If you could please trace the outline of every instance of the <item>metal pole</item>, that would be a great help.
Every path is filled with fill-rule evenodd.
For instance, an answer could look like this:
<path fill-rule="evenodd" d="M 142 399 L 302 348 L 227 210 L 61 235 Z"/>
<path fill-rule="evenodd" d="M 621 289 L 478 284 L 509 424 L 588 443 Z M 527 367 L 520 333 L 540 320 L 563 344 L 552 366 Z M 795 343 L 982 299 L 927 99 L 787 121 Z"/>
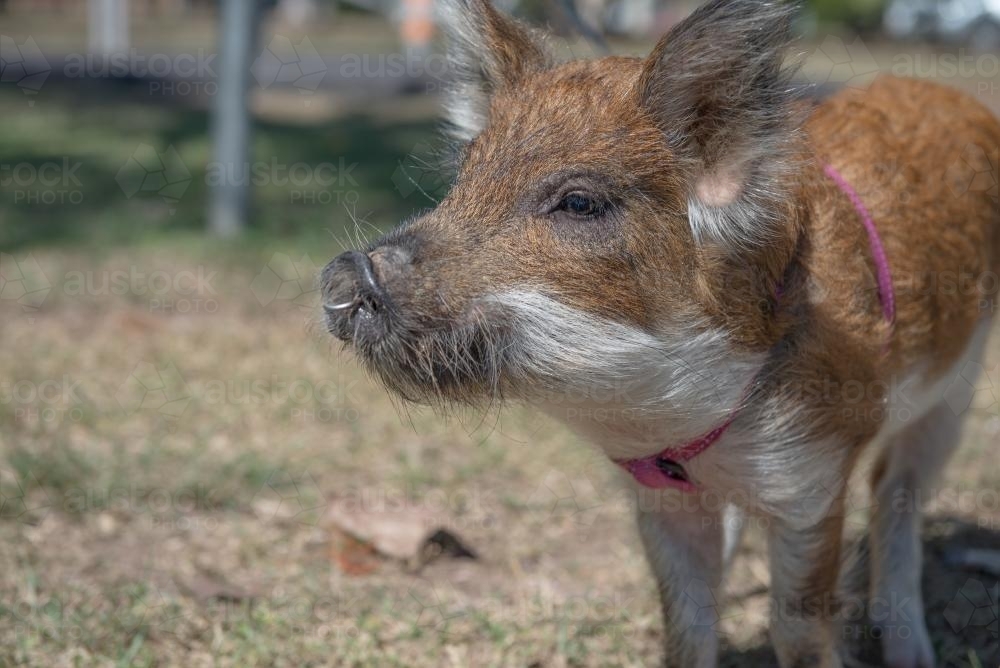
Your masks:
<path fill-rule="evenodd" d="M 249 184 L 242 176 L 248 163 L 250 132 L 250 119 L 248 100 L 250 71 L 257 34 L 258 0 L 222 0 L 221 7 L 219 41 L 219 84 L 213 114 L 212 132 L 215 164 L 223 176 L 214 183 L 210 195 L 209 223 L 211 232 L 223 238 L 239 235 L 245 226 L 249 199 Z"/>
<path fill-rule="evenodd" d="M 128 5 L 126 0 L 90 0 L 88 7 L 88 36 L 89 48 L 92 53 L 98 53 L 107 55 L 126 52 L 129 48 L 129 36 Z"/>

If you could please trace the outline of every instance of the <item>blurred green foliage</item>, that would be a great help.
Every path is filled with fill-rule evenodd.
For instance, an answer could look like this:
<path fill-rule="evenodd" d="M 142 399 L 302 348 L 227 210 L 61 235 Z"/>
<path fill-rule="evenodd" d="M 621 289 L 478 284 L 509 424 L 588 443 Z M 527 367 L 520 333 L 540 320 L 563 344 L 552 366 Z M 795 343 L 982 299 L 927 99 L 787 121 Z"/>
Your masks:
<path fill-rule="evenodd" d="M 208 113 L 178 104 L 149 105 L 147 96 L 133 96 L 126 85 L 110 82 L 90 82 L 87 91 L 51 82 L 30 100 L 14 87 L 0 87 L 0 187 L 0 250 L 7 252 L 39 245 L 104 246 L 132 243 L 182 231 L 200 232 L 206 229 L 207 196 L 213 173 Z M 252 187 L 251 224 L 246 241 L 294 237 L 306 243 L 312 240 L 347 240 L 393 226 L 400 220 L 430 206 L 445 178 L 428 144 L 436 135 L 436 118 L 419 115 L 399 118 L 347 110 L 342 114 L 312 122 L 257 121 L 254 129 L 252 162 L 264 180 Z M 140 153 L 166 159 L 167 151 L 175 151 L 190 178 L 172 199 L 156 191 L 130 192 L 128 167 Z M 423 192 L 412 183 L 423 181 Z M 291 169 L 302 176 L 291 179 Z M 402 176 L 401 165 L 410 167 Z M 404 111 L 405 101 L 395 106 Z"/>
<path fill-rule="evenodd" d="M 883 0 L 807 0 L 806 5 L 814 14 L 820 24 L 842 24 L 857 30 L 870 30 L 878 28 L 881 22 L 882 14 L 887 3 Z"/>

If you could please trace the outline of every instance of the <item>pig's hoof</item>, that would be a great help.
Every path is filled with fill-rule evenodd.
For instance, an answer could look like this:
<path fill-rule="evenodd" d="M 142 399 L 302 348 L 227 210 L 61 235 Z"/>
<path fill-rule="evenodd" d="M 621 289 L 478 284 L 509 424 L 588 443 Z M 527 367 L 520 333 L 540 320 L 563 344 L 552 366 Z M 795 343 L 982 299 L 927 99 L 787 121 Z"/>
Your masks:
<path fill-rule="evenodd" d="M 888 668 L 935 668 L 935 658 L 931 642 L 923 621 L 919 620 L 907 627 L 892 627 L 883 630 L 884 634 L 882 644 L 884 665 Z"/>

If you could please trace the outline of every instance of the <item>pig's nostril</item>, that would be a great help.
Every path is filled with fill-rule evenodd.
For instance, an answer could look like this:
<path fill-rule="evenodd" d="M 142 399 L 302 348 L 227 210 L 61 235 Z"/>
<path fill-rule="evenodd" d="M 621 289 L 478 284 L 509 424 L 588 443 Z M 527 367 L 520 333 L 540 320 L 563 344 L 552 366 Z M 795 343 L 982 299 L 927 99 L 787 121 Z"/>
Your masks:
<path fill-rule="evenodd" d="M 365 253 L 357 251 L 350 251 L 349 256 L 354 266 L 360 285 L 369 291 L 377 295 L 381 294 L 381 290 L 375 277 L 371 258 Z"/>

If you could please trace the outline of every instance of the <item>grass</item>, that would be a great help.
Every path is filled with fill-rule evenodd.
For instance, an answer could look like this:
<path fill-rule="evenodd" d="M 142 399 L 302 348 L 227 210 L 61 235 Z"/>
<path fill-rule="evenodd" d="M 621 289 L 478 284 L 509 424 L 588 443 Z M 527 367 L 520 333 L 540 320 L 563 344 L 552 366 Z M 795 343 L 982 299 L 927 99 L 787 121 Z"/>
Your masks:
<path fill-rule="evenodd" d="M 425 158 L 434 123 L 417 100 L 393 117 L 350 111 L 309 124 L 261 122 L 255 140 L 255 159 L 282 164 L 353 164 L 357 207 L 305 201 L 295 187 L 273 183 L 255 192 L 254 228 L 244 240 L 222 243 L 203 236 L 208 147 L 204 112 L 144 105 L 115 88 L 90 97 L 71 87 L 45 87 L 29 111 L 20 93 L 0 92 L 0 152 L 6 165 L 79 164 L 80 205 L 45 204 L 41 197 L 63 186 L 0 187 L 0 246 L 36 293 L 35 308 L 0 297 L 0 559 L 0 665 L 640 666 L 653 664 L 661 653 L 659 604 L 632 525 L 632 501 L 619 491 L 615 471 L 560 428 L 516 407 L 486 420 L 471 414 L 447 423 L 424 411 L 401 411 L 315 326 L 314 272 L 356 234 L 354 215 L 383 228 L 428 204 L 407 179 L 392 178 L 414 148 Z M 978 621 L 956 627 L 945 612 L 973 575 L 949 570 L 943 554 L 950 545 L 999 546 L 1000 509 L 980 506 L 932 511 L 926 541 L 928 619 L 943 666 L 998 666 L 1000 655 L 995 630 Z M 328 502 L 346 497 L 374 510 L 403 506 L 455 532 L 479 554 L 479 560 L 439 561 L 421 568 L 385 561 L 365 575 L 343 572 L 336 534 L 325 513 Z M 731 577 L 732 601 L 718 612 L 726 639 L 723 666 L 774 666 L 766 641 L 766 572 L 761 537 L 752 532 Z M 114 179 L 140 145 L 176 149 L 192 180 L 181 196 L 170 201 L 155 193 L 128 196 Z M 964 448 L 947 474 L 946 490 L 999 488 L 998 475 L 982 463 L 994 461 L 1000 423 L 986 411 L 973 415 Z M 416 170 L 421 185 L 436 193 L 443 181 L 432 172 Z"/>
<path fill-rule="evenodd" d="M 384 227 L 430 204 L 411 183 L 409 179 L 431 181 L 431 191 L 440 187 L 440 178 L 416 164 L 434 160 L 438 151 L 426 143 L 434 134 L 435 120 L 383 122 L 371 115 L 353 113 L 318 124 L 302 126 L 264 122 L 256 124 L 251 178 L 246 170 L 223 170 L 212 161 L 208 136 L 209 117 L 204 111 L 150 107 L 111 84 L 101 92 L 44 88 L 30 109 L 19 92 L 0 88 L 0 112 L 5 116 L 5 131 L 0 134 L 0 154 L 6 167 L 0 210 L 0 248 L 10 251 L 40 245 L 87 245 L 100 250 L 112 245 L 156 242 L 165 237 L 176 243 L 177 233 L 204 231 L 209 185 L 222 180 L 254 178 L 253 227 L 243 245 L 294 237 L 306 247 L 330 243 L 332 234 L 343 240 L 355 233 L 352 217 L 376 221 Z M 175 168 L 177 187 L 169 191 L 141 190 L 146 165 L 150 170 Z M 200 234 L 186 237 L 192 245 L 205 244 Z"/>

